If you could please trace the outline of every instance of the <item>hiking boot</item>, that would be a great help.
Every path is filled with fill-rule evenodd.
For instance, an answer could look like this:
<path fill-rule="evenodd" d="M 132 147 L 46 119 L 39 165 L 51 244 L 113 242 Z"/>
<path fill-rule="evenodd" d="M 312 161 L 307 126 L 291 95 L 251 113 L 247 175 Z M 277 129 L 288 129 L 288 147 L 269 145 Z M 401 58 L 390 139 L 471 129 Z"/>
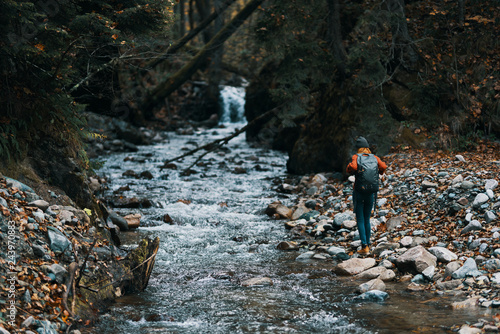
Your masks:
<path fill-rule="evenodd" d="M 370 251 L 369 246 L 365 245 L 364 247 L 363 245 L 361 249 L 356 252 L 361 255 L 366 255 L 370 254 Z"/>

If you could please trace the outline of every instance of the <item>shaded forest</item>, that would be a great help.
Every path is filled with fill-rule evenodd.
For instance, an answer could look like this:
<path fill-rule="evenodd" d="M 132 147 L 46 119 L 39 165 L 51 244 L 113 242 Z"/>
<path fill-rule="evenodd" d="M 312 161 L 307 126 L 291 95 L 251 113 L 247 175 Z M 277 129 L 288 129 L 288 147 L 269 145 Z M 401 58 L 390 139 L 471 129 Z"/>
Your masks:
<path fill-rule="evenodd" d="M 474 150 L 483 140 L 494 139 L 500 132 L 499 33 L 500 15 L 497 1 L 410 1 L 396 0 L 346 1 L 336 0 L 314 1 L 201 0 L 191 1 L 67 1 L 48 0 L 44 1 L 3 1 L 0 5 L 0 62 L 1 74 L 0 153 L 6 171 L 19 161 L 47 156 L 65 156 L 61 164 L 84 174 L 91 167 L 85 151 L 85 138 L 93 135 L 86 129 L 85 112 L 92 112 L 126 120 L 138 126 L 154 126 L 170 131 L 191 121 L 202 122 L 219 112 L 219 88 L 221 84 L 236 85 L 247 82 L 246 117 L 250 121 L 273 109 L 247 130 L 247 140 L 289 152 L 288 170 L 293 173 L 343 169 L 354 138 L 362 133 L 381 155 L 395 145 L 452 150 Z M 38 172 L 46 177 L 54 173 L 39 165 Z"/>

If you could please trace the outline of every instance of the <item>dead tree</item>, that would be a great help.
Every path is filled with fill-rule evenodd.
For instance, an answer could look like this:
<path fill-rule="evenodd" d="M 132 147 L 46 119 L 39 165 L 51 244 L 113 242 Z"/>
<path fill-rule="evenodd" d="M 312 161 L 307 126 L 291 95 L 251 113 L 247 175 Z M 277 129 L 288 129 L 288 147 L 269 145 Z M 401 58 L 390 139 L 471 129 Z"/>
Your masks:
<path fill-rule="evenodd" d="M 190 61 L 177 72 L 163 82 L 157 85 L 143 100 L 139 108 L 143 113 L 146 119 L 153 119 L 153 109 L 192 76 L 196 71 L 217 48 L 217 46 L 225 42 L 250 15 L 256 10 L 263 0 L 251 0 L 245 7 L 210 40 Z"/>

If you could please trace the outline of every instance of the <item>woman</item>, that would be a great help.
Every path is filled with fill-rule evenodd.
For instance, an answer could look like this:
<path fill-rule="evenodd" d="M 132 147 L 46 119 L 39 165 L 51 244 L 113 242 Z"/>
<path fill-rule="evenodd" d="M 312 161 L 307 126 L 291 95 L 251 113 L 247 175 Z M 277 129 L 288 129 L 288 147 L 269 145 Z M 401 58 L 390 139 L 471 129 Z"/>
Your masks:
<path fill-rule="evenodd" d="M 359 190 L 362 188 L 360 184 L 358 169 L 358 159 L 376 159 L 375 168 L 378 168 L 378 174 L 383 174 L 386 170 L 387 166 L 380 158 L 372 154 L 369 148 L 368 142 L 365 138 L 360 136 L 357 140 L 356 143 L 357 154 L 353 155 L 351 163 L 348 164 L 347 169 L 347 173 L 356 175 L 356 179 L 353 194 L 354 209 L 360 238 L 362 243 L 361 248 L 358 252 L 360 254 L 365 255 L 370 253 L 370 239 L 371 231 L 370 218 L 374 204 L 375 198 L 376 190 L 366 190 L 368 191 Z M 377 187 L 378 189 L 378 175 L 376 176 Z"/>

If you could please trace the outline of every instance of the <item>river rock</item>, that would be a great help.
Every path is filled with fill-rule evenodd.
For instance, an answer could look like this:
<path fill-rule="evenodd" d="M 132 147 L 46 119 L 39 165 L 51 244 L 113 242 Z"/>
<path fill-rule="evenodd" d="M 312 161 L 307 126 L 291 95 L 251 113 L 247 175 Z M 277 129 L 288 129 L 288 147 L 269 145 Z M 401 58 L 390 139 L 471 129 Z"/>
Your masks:
<path fill-rule="evenodd" d="M 351 220 L 349 221 L 355 220 L 355 217 L 353 212 L 351 211 L 346 211 L 335 215 L 333 222 L 333 225 L 339 228 L 343 226 L 344 221 L 346 221 Z"/>
<path fill-rule="evenodd" d="M 52 264 L 48 269 L 48 271 L 54 274 L 56 278 L 56 281 L 60 284 L 64 283 L 66 275 L 68 274 L 67 270 L 62 266 L 58 264 Z"/>
<path fill-rule="evenodd" d="M 478 271 L 476 261 L 472 258 L 468 258 L 464 263 L 461 268 L 460 268 L 452 273 L 452 278 L 455 279 L 464 278 L 470 275 L 474 274 Z"/>
<path fill-rule="evenodd" d="M 485 190 L 494 190 L 498 185 L 498 181 L 494 179 L 487 179 L 485 183 Z"/>
<path fill-rule="evenodd" d="M 299 220 L 300 217 L 304 214 L 310 211 L 310 209 L 309 209 L 303 205 L 299 205 L 293 212 L 291 219 L 294 220 Z"/>
<path fill-rule="evenodd" d="M 327 253 L 331 255 L 331 256 L 335 256 L 340 253 L 345 253 L 345 249 L 340 247 L 332 246 L 327 249 Z"/>
<path fill-rule="evenodd" d="M 429 252 L 435 256 L 436 256 L 438 262 L 448 263 L 452 261 L 454 261 L 458 259 L 457 255 L 446 248 L 436 246 L 434 247 L 429 248 Z"/>
<path fill-rule="evenodd" d="M 360 273 L 370 268 L 375 266 L 376 262 L 374 258 L 352 258 L 341 263 L 335 268 L 335 272 L 340 275 L 355 275 Z"/>
<path fill-rule="evenodd" d="M 455 279 L 457 280 L 443 281 L 436 283 L 436 287 L 440 290 L 452 290 L 456 288 L 462 284 L 462 280 L 460 279 Z"/>
<path fill-rule="evenodd" d="M 395 263 L 398 269 L 402 272 L 408 272 L 414 274 L 422 273 L 427 267 L 432 266 L 436 266 L 437 258 L 426 250 L 423 246 L 417 246 L 410 249 L 404 253 L 396 259 Z"/>
<path fill-rule="evenodd" d="M 389 298 L 389 294 L 383 291 L 375 290 L 370 290 L 354 298 L 355 301 L 360 302 L 382 302 Z"/>
<path fill-rule="evenodd" d="M 438 184 L 433 182 L 427 181 L 429 180 L 424 180 L 421 185 L 423 189 L 436 188 L 438 187 Z"/>
<path fill-rule="evenodd" d="M 461 266 L 459 262 L 457 261 L 453 261 L 449 263 L 445 266 L 445 277 L 451 276 L 453 272 L 457 271 Z"/>
<path fill-rule="evenodd" d="M 479 307 L 478 302 L 481 297 L 477 296 L 476 296 L 460 302 L 456 302 L 452 303 L 452 308 L 455 309 L 472 308 Z"/>
<path fill-rule="evenodd" d="M 315 252 L 313 251 L 308 251 L 304 253 L 303 253 L 296 257 L 295 261 L 306 261 L 312 259 L 312 258 L 315 254 Z"/>
<path fill-rule="evenodd" d="M 125 231 L 129 230 L 129 228 L 128 223 L 126 219 L 122 217 L 114 211 L 108 209 L 109 219 L 114 225 L 118 226 L 118 227 L 121 231 Z"/>
<path fill-rule="evenodd" d="M 389 219 L 386 223 L 386 227 L 388 231 L 393 231 L 400 227 L 402 223 L 407 222 L 407 220 L 405 217 L 401 216 L 397 216 Z"/>
<path fill-rule="evenodd" d="M 37 207 L 42 210 L 45 211 L 49 208 L 50 204 L 47 201 L 43 200 L 37 200 L 30 202 L 28 205 Z"/>
<path fill-rule="evenodd" d="M 496 219 L 496 215 L 491 211 L 486 211 L 484 215 L 485 222 L 489 224 L 490 223 L 494 220 Z"/>
<path fill-rule="evenodd" d="M 400 246 L 398 243 L 394 243 L 384 242 L 385 243 L 381 243 L 375 247 L 372 251 L 373 254 L 377 256 L 378 256 L 383 252 L 387 250 L 394 250 L 400 248 Z"/>
<path fill-rule="evenodd" d="M 267 277 L 254 277 L 256 278 L 251 278 L 243 281 L 242 280 L 241 285 L 245 287 L 264 286 L 268 286 L 273 285 L 273 283 L 271 279 Z"/>
<path fill-rule="evenodd" d="M 72 245 L 70 241 L 58 230 L 54 227 L 48 225 L 47 229 L 49 241 L 50 249 L 56 253 L 61 253 L 67 250 L 71 250 L 72 249 Z"/>
<path fill-rule="evenodd" d="M 297 242 L 289 241 L 282 241 L 277 245 L 277 249 L 282 250 L 290 251 L 294 251 L 299 249 Z"/>
<path fill-rule="evenodd" d="M 134 214 L 130 214 L 123 217 L 127 222 L 127 224 L 128 228 L 133 229 L 138 228 L 140 225 L 141 217 L 142 217 L 140 213 L 136 213 Z"/>
<path fill-rule="evenodd" d="M 413 237 L 409 236 L 404 236 L 399 242 L 401 246 L 402 247 L 406 247 L 406 248 L 410 247 L 413 243 Z"/>
<path fill-rule="evenodd" d="M 472 204 L 474 208 L 478 208 L 483 204 L 489 201 L 490 198 L 489 197 L 486 193 L 478 193 L 474 199 L 473 204 Z"/>
<path fill-rule="evenodd" d="M 380 279 L 376 278 L 361 284 L 357 287 L 356 291 L 359 293 L 364 293 L 373 290 L 385 291 L 386 287 L 385 283 Z"/>
<path fill-rule="evenodd" d="M 357 224 L 355 220 L 345 220 L 344 222 L 343 220 L 342 226 L 343 228 L 347 228 L 347 229 L 351 230 L 355 228 L 356 228 Z"/>
<path fill-rule="evenodd" d="M 472 231 L 481 230 L 482 228 L 482 227 L 481 223 L 477 220 L 472 220 L 467 226 L 462 229 L 461 234 L 464 234 Z"/>
<path fill-rule="evenodd" d="M 383 281 L 389 281 L 394 279 L 395 278 L 395 274 L 393 270 L 388 269 L 382 266 L 377 266 L 364 271 L 360 273 L 355 276 L 356 279 L 373 279 L 377 278 Z"/>
<path fill-rule="evenodd" d="M 435 266 L 430 266 L 423 270 L 422 273 L 423 277 L 427 279 L 428 281 L 432 281 L 433 278 L 435 274 Z"/>

